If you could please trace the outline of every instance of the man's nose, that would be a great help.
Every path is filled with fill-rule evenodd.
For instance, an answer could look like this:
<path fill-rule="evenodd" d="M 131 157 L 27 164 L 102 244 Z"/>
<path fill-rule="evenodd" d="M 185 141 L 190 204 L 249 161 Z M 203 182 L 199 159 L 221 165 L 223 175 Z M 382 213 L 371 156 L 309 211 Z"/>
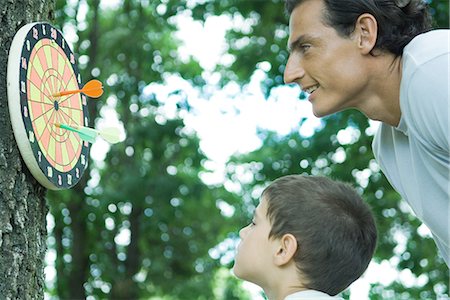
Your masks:
<path fill-rule="evenodd" d="M 297 55 L 293 54 L 291 54 L 288 59 L 284 73 L 284 81 L 286 84 L 293 83 L 299 83 L 299 80 L 304 77 L 305 73 L 305 71 L 302 65 L 301 59 Z"/>

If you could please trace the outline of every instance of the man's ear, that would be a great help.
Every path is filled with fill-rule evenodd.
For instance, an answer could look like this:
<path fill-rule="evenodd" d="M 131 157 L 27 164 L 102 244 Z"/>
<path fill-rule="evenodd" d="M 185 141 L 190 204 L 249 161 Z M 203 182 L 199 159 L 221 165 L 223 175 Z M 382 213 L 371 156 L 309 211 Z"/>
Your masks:
<path fill-rule="evenodd" d="M 279 242 L 277 250 L 274 257 L 274 261 L 277 266 L 281 266 L 287 264 L 292 259 L 295 254 L 297 250 L 298 244 L 296 238 L 291 234 L 284 234 L 279 240 Z"/>
<path fill-rule="evenodd" d="M 352 35 L 358 43 L 358 46 L 362 54 L 370 54 L 374 48 L 377 40 L 378 30 L 378 25 L 376 20 L 374 16 L 365 12 L 364 14 L 360 15 L 357 20 L 355 24 L 355 29 Z"/>

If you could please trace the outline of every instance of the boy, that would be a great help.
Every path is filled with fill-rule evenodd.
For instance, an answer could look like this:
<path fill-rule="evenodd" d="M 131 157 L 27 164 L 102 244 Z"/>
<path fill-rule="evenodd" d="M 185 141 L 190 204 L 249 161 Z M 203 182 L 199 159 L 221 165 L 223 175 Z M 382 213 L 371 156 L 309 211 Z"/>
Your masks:
<path fill-rule="evenodd" d="M 377 231 L 371 211 L 354 189 L 346 184 L 321 177 L 294 175 L 288 175 L 276 180 L 263 191 L 260 203 L 256 208 L 252 222 L 240 231 L 241 241 L 237 250 L 233 271 L 237 277 L 255 283 L 261 287 L 270 300 L 331 299 L 341 299 L 332 297 L 342 291 L 363 274 L 371 259 L 376 245 Z"/>
<path fill-rule="evenodd" d="M 284 74 L 285 83 L 298 83 L 302 89 L 310 94 L 309 98 L 315 115 L 321 117 L 350 108 L 356 108 L 373 120 L 382 121 L 373 143 L 373 152 L 382 170 L 392 185 L 410 205 L 416 216 L 428 226 L 445 261 L 450 267 L 450 95 L 449 91 L 450 69 L 449 59 L 450 30 L 430 30 L 431 24 L 426 2 L 419 0 L 286 0 L 286 7 L 290 16 L 289 57 Z"/>

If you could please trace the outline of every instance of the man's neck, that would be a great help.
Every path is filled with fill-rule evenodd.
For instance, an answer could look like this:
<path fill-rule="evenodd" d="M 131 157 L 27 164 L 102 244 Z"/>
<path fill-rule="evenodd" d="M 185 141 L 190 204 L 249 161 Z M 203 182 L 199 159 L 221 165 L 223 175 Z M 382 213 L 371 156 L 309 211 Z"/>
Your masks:
<path fill-rule="evenodd" d="M 382 57 L 378 57 L 374 62 L 374 75 L 369 83 L 367 97 L 357 109 L 364 113 L 370 119 L 380 121 L 395 127 L 399 124 L 401 118 L 400 99 L 400 85 L 402 73 L 402 62 L 401 57 L 394 58 L 392 55 L 382 55 Z"/>

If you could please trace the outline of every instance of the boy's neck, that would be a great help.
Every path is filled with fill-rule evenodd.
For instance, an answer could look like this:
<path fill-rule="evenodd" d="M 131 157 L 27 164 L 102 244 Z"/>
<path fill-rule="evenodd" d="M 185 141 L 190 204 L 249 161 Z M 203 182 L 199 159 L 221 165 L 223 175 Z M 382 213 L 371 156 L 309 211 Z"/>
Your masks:
<path fill-rule="evenodd" d="M 279 292 L 271 291 L 265 291 L 265 293 L 269 300 L 283 300 L 288 296 L 295 293 L 308 290 L 307 288 L 299 287 L 292 287 L 289 289 L 287 289 L 283 291 L 277 291 Z"/>
<path fill-rule="evenodd" d="M 304 281 L 298 273 L 294 263 L 284 268 L 277 270 L 276 274 L 272 274 L 271 279 L 265 286 L 261 286 L 269 300 L 283 300 L 289 295 L 300 291 L 309 290 L 303 283 Z"/>

